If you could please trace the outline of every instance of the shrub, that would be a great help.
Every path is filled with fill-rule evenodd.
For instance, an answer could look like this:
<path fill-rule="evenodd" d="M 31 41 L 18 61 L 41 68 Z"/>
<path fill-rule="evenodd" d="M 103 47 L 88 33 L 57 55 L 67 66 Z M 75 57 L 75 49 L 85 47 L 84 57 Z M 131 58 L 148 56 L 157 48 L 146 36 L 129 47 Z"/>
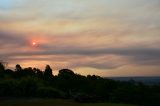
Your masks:
<path fill-rule="evenodd" d="M 37 94 L 38 97 L 53 98 L 61 98 L 65 97 L 65 94 L 61 91 L 57 89 L 50 87 L 40 87 L 39 89 L 38 87 Z"/>

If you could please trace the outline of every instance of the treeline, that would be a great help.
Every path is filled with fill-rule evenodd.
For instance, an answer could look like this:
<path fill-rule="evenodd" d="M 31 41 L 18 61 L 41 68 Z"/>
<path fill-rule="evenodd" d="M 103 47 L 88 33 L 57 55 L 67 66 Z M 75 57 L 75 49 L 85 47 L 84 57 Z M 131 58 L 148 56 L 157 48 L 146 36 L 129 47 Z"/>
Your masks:
<path fill-rule="evenodd" d="M 6 70 L 4 64 L 0 63 L 0 99 L 9 98 L 17 98 L 21 97 L 28 98 L 54 98 L 73 99 L 78 102 L 108 102 L 121 103 L 134 104 L 144 106 L 160 106 L 160 85 L 153 85 L 149 86 L 142 83 L 133 81 L 124 82 L 116 81 L 109 79 L 105 79 L 101 77 L 94 75 L 83 76 L 79 74 L 75 74 L 72 70 L 68 69 L 63 69 L 59 71 L 58 75 L 55 76 L 51 73 L 53 72 L 50 66 L 48 64 L 43 72 L 41 69 L 35 68 L 27 67 L 29 68 L 23 68 L 19 65 L 15 65 L 15 70 L 7 69 Z"/>

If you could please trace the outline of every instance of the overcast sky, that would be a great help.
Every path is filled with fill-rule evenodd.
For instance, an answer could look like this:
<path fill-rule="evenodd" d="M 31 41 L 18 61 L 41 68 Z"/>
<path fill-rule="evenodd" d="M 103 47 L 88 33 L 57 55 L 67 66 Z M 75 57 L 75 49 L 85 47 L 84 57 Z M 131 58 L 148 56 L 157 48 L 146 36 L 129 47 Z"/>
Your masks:
<path fill-rule="evenodd" d="M 32 66 L 33 67 L 38 67 L 43 70 L 46 64 L 50 64 L 56 74 L 59 69 L 64 68 L 70 68 L 83 75 L 90 74 L 97 74 L 103 76 L 160 76 L 160 0 L 0 0 L 0 59 L 9 63 L 9 67 L 13 68 L 16 64 L 20 64 L 24 67 Z M 35 41 L 36 45 L 31 44 Z"/>

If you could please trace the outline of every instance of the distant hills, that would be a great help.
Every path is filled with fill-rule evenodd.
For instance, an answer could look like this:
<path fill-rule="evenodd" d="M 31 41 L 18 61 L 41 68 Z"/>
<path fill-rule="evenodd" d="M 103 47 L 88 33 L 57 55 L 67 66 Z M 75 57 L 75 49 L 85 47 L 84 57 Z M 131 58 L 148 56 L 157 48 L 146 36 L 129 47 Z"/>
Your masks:
<path fill-rule="evenodd" d="M 141 82 L 148 85 L 160 84 L 160 76 L 158 77 L 105 77 L 107 78 L 119 81 L 126 81 L 133 80 L 137 82 Z"/>

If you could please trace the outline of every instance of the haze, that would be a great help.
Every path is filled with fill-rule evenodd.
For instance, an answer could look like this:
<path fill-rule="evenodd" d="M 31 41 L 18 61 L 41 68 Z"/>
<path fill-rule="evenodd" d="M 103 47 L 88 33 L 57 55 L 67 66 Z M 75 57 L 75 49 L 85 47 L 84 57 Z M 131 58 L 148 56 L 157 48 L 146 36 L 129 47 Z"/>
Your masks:
<path fill-rule="evenodd" d="M 9 63 L 8 67 L 14 68 L 15 64 L 21 64 L 23 68 L 31 66 L 33 67 L 44 68 L 46 64 L 50 64 L 56 74 L 59 69 L 68 68 L 72 69 L 76 72 L 84 75 L 89 74 L 96 74 L 102 76 L 160 76 L 160 4 L 160 0 L 0 0 L 0 59 Z"/>

